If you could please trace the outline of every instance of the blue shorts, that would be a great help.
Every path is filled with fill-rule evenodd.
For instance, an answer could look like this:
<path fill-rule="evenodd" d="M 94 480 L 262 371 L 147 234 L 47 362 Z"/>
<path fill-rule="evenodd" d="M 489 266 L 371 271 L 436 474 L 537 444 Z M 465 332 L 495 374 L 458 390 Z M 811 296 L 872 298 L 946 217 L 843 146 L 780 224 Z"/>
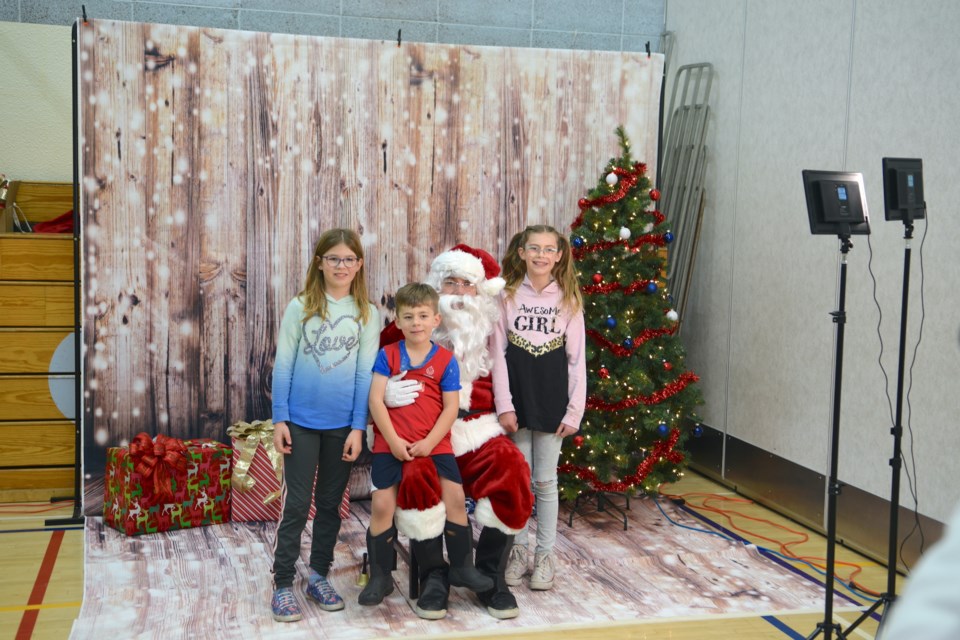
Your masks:
<path fill-rule="evenodd" d="M 390 453 L 377 453 L 372 455 L 371 476 L 371 482 L 373 490 L 383 489 L 398 485 L 402 477 L 402 470 L 404 462 L 399 460 Z M 440 477 L 459 484 L 463 484 L 455 456 L 451 454 L 438 454 L 431 457 Z"/>

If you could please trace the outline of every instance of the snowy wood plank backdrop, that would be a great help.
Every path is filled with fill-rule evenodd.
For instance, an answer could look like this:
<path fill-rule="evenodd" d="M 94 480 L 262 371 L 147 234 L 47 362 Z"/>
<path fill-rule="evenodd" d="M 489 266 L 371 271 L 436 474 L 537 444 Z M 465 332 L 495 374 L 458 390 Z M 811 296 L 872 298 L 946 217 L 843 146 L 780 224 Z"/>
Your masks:
<path fill-rule="evenodd" d="M 101 473 L 105 450 L 141 431 L 223 439 L 225 427 L 236 421 L 270 417 L 269 387 L 276 329 L 286 302 L 302 288 L 306 265 L 319 233 L 333 226 L 351 227 L 362 233 L 371 295 L 389 320 L 392 293 L 405 282 L 422 279 L 433 256 L 460 241 L 486 248 L 498 258 L 512 235 L 529 223 L 549 223 L 565 232 L 577 213 L 577 202 L 595 183 L 605 163 L 618 152 L 614 129 L 622 123 L 632 139 L 635 157 L 655 168 L 662 56 L 656 54 L 482 47 L 295 36 L 96 20 L 80 27 L 79 49 L 82 205 L 85 259 L 85 395 L 86 471 Z"/>

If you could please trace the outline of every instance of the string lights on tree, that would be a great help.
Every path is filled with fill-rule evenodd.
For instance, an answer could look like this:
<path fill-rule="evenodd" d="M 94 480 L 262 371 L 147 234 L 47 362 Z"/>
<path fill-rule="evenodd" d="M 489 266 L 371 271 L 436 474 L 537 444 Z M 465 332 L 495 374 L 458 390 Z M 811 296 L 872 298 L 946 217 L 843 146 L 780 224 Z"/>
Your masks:
<path fill-rule="evenodd" d="M 571 243 L 584 299 L 587 342 L 588 399 L 580 433 L 572 439 L 573 446 L 565 448 L 559 465 L 561 492 L 568 499 L 595 492 L 655 492 L 661 483 L 676 480 L 687 462 L 684 442 L 703 433 L 693 409 L 702 402 L 696 374 L 684 368 L 685 353 L 676 332 L 680 318 L 672 307 L 666 271 L 666 250 L 676 237 L 662 213 L 655 207 L 661 192 L 651 187 L 645 163 L 632 161 L 629 142 L 621 126 L 617 130 L 622 156 L 611 160 L 601 173 L 597 186 L 578 202 L 579 214 L 571 225 Z"/>

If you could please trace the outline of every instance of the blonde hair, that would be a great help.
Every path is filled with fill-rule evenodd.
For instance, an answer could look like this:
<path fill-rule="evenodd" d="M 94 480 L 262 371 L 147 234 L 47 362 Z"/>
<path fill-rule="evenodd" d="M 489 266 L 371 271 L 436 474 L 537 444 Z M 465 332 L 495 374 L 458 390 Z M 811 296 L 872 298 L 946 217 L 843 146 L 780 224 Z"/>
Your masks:
<path fill-rule="evenodd" d="M 350 292 L 359 311 L 359 322 L 364 325 L 370 320 L 370 314 L 366 284 L 363 248 L 358 234 L 350 229 L 337 228 L 326 231 L 320 236 L 307 269 L 305 286 L 299 294 L 304 306 L 304 323 L 315 314 L 325 321 L 328 313 L 324 279 L 321 267 L 322 256 L 335 247 L 342 244 L 352 251 L 361 262 L 351 283 Z"/>
<path fill-rule="evenodd" d="M 551 233 L 556 237 L 558 248 L 561 253 L 560 258 L 551 270 L 551 275 L 557 282 L 562 292 L 561 305 L 571 314 L 578 312 L 584 307 L 571 253 L 569 240 L 550 225 L 529 225 L 521 232 L 514 235 L 508 246 L 502 262 L 502 276 L 506 282 L 505 290 L 509 298 L 513 298 L 526 273 L 526 265 L 519 255 L 519 251 L 533 234 Z"/>

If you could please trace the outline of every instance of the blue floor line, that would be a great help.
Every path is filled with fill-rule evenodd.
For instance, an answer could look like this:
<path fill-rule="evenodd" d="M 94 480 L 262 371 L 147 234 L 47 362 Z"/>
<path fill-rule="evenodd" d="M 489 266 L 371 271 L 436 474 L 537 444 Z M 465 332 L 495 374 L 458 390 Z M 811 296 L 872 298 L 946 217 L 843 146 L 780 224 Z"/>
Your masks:
<path fill-rule="evenodd" d="M 773 616 L 763 616 L 761 618 L 782 632 L 792 640 L 803 640 L 807 637 L 800 634 L 780 620 Z"/>

